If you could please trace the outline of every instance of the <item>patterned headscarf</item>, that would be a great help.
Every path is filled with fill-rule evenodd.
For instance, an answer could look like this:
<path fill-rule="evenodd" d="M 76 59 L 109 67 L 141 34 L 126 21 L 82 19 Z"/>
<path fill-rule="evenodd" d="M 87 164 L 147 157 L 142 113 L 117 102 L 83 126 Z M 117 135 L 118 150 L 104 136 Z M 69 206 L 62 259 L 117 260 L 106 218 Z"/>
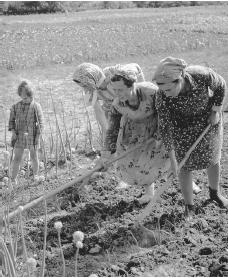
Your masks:
<path fill-rule="evenodd" d="M 172 57 L 166 57 L 165 59 L 161 60 L 154 74 L 153 79 L 154 80 L 158 83 L 162 83 L 164 84 L 169 83 L 177 79 L 179 79 L 184 71 L 185 67 L 186 69 L 187 64 L 184 60 Z"/>
<path fill-rule="evenodd" d="M 119 70 L 121 65 L 119 64 L 114 65 L 116 66 L 112 66 L 106 67 L 104 68 L 103 71 L 107 79 L 108 77 L 109 81 L 113 75 L 114 76 L 115 75 L 117 70 Z"/>
<path fill-rule="evenodd" d="M 99 88 L 99 87 L 105 79 L 105 76 L 101 68 L 100 68 L 96 65 L 89 63 L 82 63 L 76 67 L 76 69 L 73 75 L 73 79 L 74 81 L 78 81 L 80 86 L 80 83 L 90 88 L 95 90 Z"/>
<path fill-rule="evenodd" d="M 132 70 L 128 69 L 125 69 L 124 66 L 120 66 L 120 68 L 116 70 L 115 75 L 118 75 L 123 77 L 124 78 L 133 82 L 136 82 L 137 81 L 137 77 L 136 73 Z"/>

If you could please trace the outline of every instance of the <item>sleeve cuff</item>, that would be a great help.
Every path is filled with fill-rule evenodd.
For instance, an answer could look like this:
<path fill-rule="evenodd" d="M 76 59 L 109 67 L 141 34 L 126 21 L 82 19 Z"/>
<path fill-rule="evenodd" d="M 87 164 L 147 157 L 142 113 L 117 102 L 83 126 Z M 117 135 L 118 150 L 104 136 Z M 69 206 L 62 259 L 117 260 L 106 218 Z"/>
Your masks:
<path fill-rule="evenodd" d="M 222 112 L 222 106 L 218 106 L 214 105 L 212 108 L 212 111 L 218 112 Z"/>

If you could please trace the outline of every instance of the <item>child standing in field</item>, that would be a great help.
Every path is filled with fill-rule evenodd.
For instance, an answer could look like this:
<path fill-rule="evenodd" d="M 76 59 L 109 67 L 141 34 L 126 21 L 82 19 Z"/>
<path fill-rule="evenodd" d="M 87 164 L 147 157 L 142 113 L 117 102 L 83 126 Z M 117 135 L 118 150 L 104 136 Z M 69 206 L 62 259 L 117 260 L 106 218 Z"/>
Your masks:
<path fill-rule="evenodd" d="M 14 157 L 12 165 L 11 179 L 12 183 L 17 184 L 17 177 L 22 159 L 25 148 L 29 150 L 32 163 L 34 179 L 35 181 L 39 181 L 38 170 L 39 172 L 39 167 L 38 152 L 40 140 L 40 135 L 43 129 L 43 113 L 40 104 L 34 101 L 34 91 L 32 86 L 29 81 L 24 80 L 19 84 L 17 92 L 22 100 L 18 102 L 11 107 L 9 123 L 9 129 L 12 133 L 11 145 L 14 149 Z"/>

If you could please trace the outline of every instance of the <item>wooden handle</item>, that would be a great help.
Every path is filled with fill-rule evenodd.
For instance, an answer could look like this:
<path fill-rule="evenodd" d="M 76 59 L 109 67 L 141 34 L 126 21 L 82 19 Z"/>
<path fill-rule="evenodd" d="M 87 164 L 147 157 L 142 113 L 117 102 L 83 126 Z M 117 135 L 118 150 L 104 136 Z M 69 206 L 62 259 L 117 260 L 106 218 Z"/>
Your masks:
<path fill-rule="evenodd" d="M 151 200 L 143 210 L 138 216 L 137 218 L 137 222 L 139 222 L 143 220 L 151 211 L 151 210 L 156 203 L 161 197 L 161 196 L 164 192 L 170 185 L 170 180 L 173 176 L 172 172 L 171 171 L 168 175 L 167 181 L 162 185 L 160 186 Z M 180 163 L 178 168 L 179 170 L 182 168 L 192 152 L 196 147 L 208 131 L 210 129 L 211 125 L 208 125 L 195 142 L 190 148 L 183 159 Z"/>
<path fill-rule="evenodd" d="M 209 124 L 197 139 L 195 142 L 190 148 L 185 155 L 185 157 L 183 159 L 180 163 L 178 169 L 180 170 L 184 165 L 192 152 L 203 138 L 207 132 L 208 132 L 211 126 L 211 124 Z"/>
<path fill-rule="evenodd" d="M 33 207 L 39 203 L 49 198 L 70 187 L 75 185 L 80 182 L 91 177 L 93 173 L 100 171 L 103 167 L 102 165 L 98 165 L 100 166 L 95 166 L 95 168 L 89 171 L 84 175 L 75 179 L 70 182 L 59 187 L 49 192 L 43 194 L 43 195 L 36 199 L 30 202 L 23 206 L 23 211 Z M 152 138 L 141 144 L 130 149 L 125 152 L 117 157 L 112 158 L 111 160 L 106 163 L 107 167 L 111 165 L 115 162 L 123 158 L 132 152 L 143 147 L 144 147 L 155 139 Z M 18 207 L 15 211 L 11 212 L 8 217 L 9 220 L 20 212 L 20 208 Z"/>

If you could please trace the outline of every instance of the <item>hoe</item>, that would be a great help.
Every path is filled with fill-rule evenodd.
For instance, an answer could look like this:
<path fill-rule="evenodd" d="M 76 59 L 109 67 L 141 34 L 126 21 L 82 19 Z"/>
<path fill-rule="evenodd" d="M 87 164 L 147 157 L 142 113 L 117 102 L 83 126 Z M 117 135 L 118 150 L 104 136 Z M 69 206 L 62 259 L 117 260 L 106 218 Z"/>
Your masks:
<path fill-rule="evenodd" d="M 147 247 L 155 245 L 159 236 L 158 232 L 150 230 L 146 228 L 141 224 L 145 217 L 149 215 L 152 209 L 159 200 L 164 192 L 169 186 L 173 177 L 173 175 L 170 171 L 166 182 L 162 184 L 159 188 L 155 193 L 151 200 L 141 212 L 138 216 L 135 224 L 133 228 L 133 231 L 140 235 L 143 246 Z M 79 183 L 89 179 L 94 173 L 100 171 L 104 166 L 100 165 L 102 166 L 97 166 L 93 169 L 89 171 L 84 175 L 80 177 L 75 179 L 68 183 L 63 185 L 56 189 L 46 193 L 38 198 L 28 203 L 22 207 L 19 207 L 14 211 L 8 214 L 8 221 L 17 215 L 23 210 L 24 211 L 29 209 L 35 206 L 39 203 L 49 198 L 54 196 L 58 193 L 70 187 L 74 186 Z M 192 152 L 196 147 L 208 131 L 210 129 L 210 125 L 208 125 L 195 142 L 191 147 L 186 154 L 184 158 L 180 163 L 177 170 L 180 170 L 183 166 L 189 157 Z M 145 143 L 142 145 L 141 143 L 140 145 L 130 149 L 125 152 L 117 157 L 116 157 L 105 163 L 105 166 L 105 167 L 109 167 L 115 162 L 121 159 L 126 156 L 130 153 L 145 146 Z M 3 216 L 0 215 L 0 223 L 3 223 Z M 147 145 L 154 139 L 149 139 L 146 143 Z"/>

